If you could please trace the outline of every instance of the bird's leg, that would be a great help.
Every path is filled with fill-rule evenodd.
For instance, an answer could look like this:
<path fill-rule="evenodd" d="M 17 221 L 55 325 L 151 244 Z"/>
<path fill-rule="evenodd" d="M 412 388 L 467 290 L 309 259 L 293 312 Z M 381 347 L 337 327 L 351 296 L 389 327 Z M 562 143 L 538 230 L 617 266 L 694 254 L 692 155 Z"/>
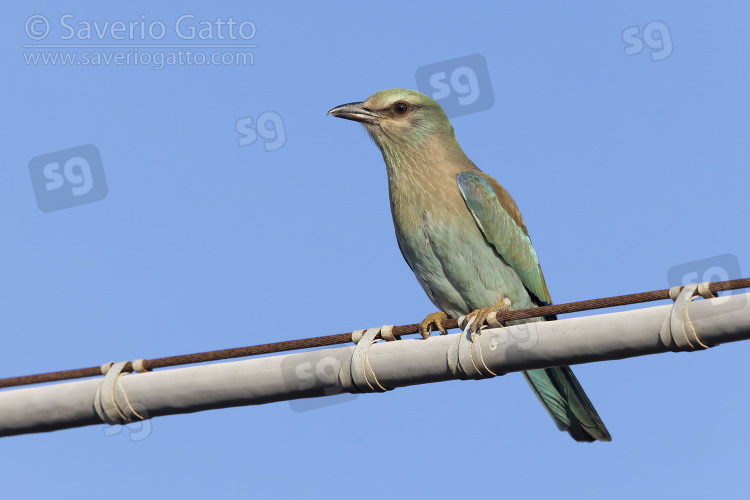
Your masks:
<path fill-rule="evenodd" d="M 443 326 L 441 320 L 443 319 L 447 319 L 448 317 L 446 313 L 442 311 L 439 311 L 434 313 L 429 314 L 420 324 L 419 328 L 419 332 L 425 340 L 428 338 L 433 330 L 433 325 L 437 327 L 441 334 L 446 335 L 447 333 L 446 329 Z"/>
<path fill-rule="evenodd" d="M 471 326 L 471 333 L 474 334 L 479 332 L 489 316 L 494 313 L 508 310 L 511 306 L 511 302 L 509 298 L 503 298 L 500 302 L 493 306 L 486 308 L 481 308 L 471 312 L 466 316 L 465 320 L 467 324 L 474 317 L 474 322 Z"/>

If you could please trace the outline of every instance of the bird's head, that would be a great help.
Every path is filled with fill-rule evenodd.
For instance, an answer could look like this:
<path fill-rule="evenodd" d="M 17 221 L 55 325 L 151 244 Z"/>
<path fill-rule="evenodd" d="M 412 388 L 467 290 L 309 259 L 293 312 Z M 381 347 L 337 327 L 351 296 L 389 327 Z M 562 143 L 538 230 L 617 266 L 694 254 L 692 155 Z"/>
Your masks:
<path fill-rule="evenodd" d="M 330 110 L 328 114 L 362 123 L 381 150 L 399 149 L 403 147 L 418 148 L 427 146 L 434 141 L 440 141 L 447 139 L 455 141 L 453 129 L 447 116 L 439 104 L 433 99 L 417 91 L 406 89 L 389 89 L 375 93 L 363 102 L 356 102 L 338 106 Z"/>

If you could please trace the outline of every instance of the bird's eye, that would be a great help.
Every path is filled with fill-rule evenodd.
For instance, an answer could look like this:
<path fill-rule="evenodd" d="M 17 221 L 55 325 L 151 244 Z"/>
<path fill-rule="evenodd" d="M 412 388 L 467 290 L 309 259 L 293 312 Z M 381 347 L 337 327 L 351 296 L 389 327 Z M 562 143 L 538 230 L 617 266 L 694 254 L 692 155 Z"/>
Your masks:
<path fill-rule="evenodd" d="M 406 113 L 408 109 L 408 105 L 407 104 L 402 102 L 399 102 L 395 104 L 393 108 L 396 113 L 398 114 L 402 114 Z"/>

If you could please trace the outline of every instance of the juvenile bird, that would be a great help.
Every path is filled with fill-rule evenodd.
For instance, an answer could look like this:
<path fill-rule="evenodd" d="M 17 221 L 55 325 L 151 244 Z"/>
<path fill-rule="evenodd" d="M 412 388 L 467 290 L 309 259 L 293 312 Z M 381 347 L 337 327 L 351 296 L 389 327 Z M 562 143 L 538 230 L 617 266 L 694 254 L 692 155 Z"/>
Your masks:
<path fill-rule="evenodd" d="M 390 89 L 378 92 L 364 101 L 340 105 L 329 111 L 333 116 L 361 122 L 381 151 L 386 165 L 391 209 L 398 244 L 404 258 L 430 299 L 440 311 L 429 315 L 420 326 L 420 331 L 426 339 L 435 325 L 444 334 L 441 318 L 466 316 L 475 318 L 471 328 L 480 329 L 487 316 L 505 305 L 509 298 L 513 310 L 551 304 L 551 298 L 521 214 L 513 199 L 496 180 L 476 167 L 459 145 L 448 117 L 437 102 L 424 94 L 409 89 Z M 561 431 L 567 431 L 577 441 L 611 441 L 609 433 L 569 367 L 557 367 L 524 372 L 524 376 Z M 543 321 L 539 318 L 517 322 Z"/>

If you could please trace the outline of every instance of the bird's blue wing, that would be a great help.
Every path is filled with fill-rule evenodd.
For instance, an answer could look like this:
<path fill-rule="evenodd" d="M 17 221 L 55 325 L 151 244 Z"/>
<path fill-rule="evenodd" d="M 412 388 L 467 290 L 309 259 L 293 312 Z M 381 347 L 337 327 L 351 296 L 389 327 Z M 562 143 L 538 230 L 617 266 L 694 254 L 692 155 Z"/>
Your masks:
<path fill-rule="evenodd" d="M 493 245 L 500 256 L 513 268 L 531 294 L 535 296 L 542 306 L 552 303 L 543 275 L 519 210 L 509 194 L 494 179 L 479 171 L 465 171 L 457 176 L 458 185 L 466 204 L 487 241 Z M 567 430 L 577 441 L 611 440 L 611 436 L 569 367 L 554 367 L 524 372 L 525 377 L 540 400 L 561 430 Z"/>
<path fill-rule="evenodd" d="M 496 184 L 495 188 L 477 171 L 465 171 L 457 176 L 457 183 L 466 204 L 487 241 L 494 246 L 497 252 L 513 269 L 521 279 L 525 286 L 541 303 L 551 304 L 551 299 L 537 257 L 515 203 L 501 186 L 489 176 L 487 177 Z"/>

